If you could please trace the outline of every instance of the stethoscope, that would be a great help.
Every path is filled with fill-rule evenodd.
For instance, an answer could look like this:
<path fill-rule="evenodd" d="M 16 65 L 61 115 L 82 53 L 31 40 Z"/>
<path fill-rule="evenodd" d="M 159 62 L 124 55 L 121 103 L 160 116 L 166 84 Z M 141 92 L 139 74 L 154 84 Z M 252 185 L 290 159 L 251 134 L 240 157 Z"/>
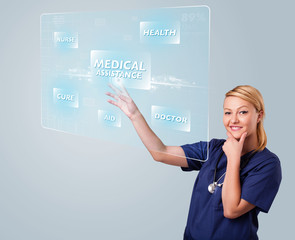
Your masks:
<path fill-rule="evenodd" d="M 226 172 L 223 173 L 220 178 L 216 181 L 215 182 L 216 176 L 218 163 L 219 163 L 224 153 L 223 151 L 222 151 L 217 161 L 215 166 L 213 182 L 210 185 L 209 183 L 208 189 L 209 193 L 213 194 L 215 191 L 217 187 L 222 187 L 223 183 L 218 183 L 223 176 L 225 176 Z M 250 159 L 251 158 L 253 157 L 256 152 L 252 151 L 249 154 L 249 156 L 241 162 L 240 172 L 245 166 L 246 166 Z"/>
<path fill-rule="evenodd" d="M 209 183 L 208 190 L 212 195 L 215 191 L 216 187 L 220 187 L 224 184 L 222 183 L 218 183 L 222 177 L 227 173 L 225 172 L 223 173 L 220 178 L 216 181 L 215 182 L 216 176 L 218 163 L 219 163 L 224 153 L 223 151 L 222 151 L 217 161 L 215 166 L 214 175 L 213 181 L 210 185 Z"/>

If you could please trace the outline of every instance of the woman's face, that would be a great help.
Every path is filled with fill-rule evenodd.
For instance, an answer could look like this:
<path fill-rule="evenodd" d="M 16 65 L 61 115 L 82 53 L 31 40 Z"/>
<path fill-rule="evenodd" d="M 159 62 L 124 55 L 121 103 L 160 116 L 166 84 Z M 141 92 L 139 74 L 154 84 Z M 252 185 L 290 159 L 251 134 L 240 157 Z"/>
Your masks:
<path fill-rule="evenodd" d="M 224 103 L 224 109 L 223 122 L 226 129 L 229 132 L 237 139 L 240 139 L 241 135 L 245 132 L 247 132 L 247 138 L 251 136 L 253 137 L 257 137 L 256 128 L 257 130 L 257 125 L 261 118 L 261 114 L 256 111 L 254 105 L 238 97 L 231 96 L 225 98 Z"/>

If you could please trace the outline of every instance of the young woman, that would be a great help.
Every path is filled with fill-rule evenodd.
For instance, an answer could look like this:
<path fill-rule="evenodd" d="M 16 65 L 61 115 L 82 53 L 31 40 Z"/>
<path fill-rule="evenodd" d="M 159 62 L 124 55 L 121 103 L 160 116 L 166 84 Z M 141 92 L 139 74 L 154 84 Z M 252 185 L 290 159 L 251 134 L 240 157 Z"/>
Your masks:
<path fill-rule="evenodd" d="M 193 191 L 186 228 L 184 235 L 184 240 L 247 240 L 258 239 L 257 233 L 258 227 L 258 215 L 260 211 L 267 213 L 278 191 L 281 180 L 281 169 L 280 162 L 277 156 L 266 148 L 267 140 L 263 125 L 263 121 L 265 114 L 263 98 L 258 90 L 249 85 L 238 86 L 226 94 L 223 107 L 224 108 L 223 123 L 227 132 L 228 139 L 212 139 L 209 143 L 201 142 L 179 146 L 166 146 L 162 142 L 150 128 L 134 102 L 124 87 L 118 89 L 110 85 L 116 93 L 105 93 L 115 99 L 107 101 L 120 108 L 129 118 L 143 143 L 156 161 L 181 167 L 185 171 L 199 170 Z M 192 159 L 208 159 L 207 161 L 197 161 Z M 207 157 L 207 146 L 210 150 Z"/>

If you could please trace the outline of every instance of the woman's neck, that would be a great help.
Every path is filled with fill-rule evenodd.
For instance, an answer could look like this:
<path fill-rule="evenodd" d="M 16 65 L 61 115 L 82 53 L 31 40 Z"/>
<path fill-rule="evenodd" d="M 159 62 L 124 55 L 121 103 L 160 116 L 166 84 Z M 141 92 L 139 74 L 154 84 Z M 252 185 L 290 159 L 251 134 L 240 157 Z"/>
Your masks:
<path fill-rule="evenodd" d="M 249 136 L 245 138 L 247 139 L 245 139 L 241 155 L 242 156 L 247 153 L 251 151 L 256 149 L 258 146 L 258 141 L 257 136 L 256 134 L 252 134 Z"/>

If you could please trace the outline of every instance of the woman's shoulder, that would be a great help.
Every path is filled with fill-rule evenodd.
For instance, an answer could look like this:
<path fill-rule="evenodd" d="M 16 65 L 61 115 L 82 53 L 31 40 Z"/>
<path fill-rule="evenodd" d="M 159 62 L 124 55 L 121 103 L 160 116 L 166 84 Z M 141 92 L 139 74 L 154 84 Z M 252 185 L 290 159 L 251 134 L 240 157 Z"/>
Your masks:
<path fill-rule="evenodd" d="M 279 158 L 276 154 L 272 152 L 267 148 L 265 147 L 263 150 L 257 153 L 257 157 L 262 159 L 262 160 L 275 162 L 279 163 L 280 162 Z"/>
<path fill-rule="evenodd" d="M 268 178 L 272 178 L 277 180 L 277 182 L 280 182 L 282 175 L 281 163 L 277 155 L 270 151 L 270 150 L 266 148 L 261 151 L 257 152 L 251 157 L 246 165 L 242 170 L 241 175 L 248 176 L 255 176 L 255 179 L 258 179 L 259 177 L 264 178 L 268 175 Z"/>
<path fill-rule="evenodd" d="M 224 139 L 218 139 L 214 138 L 209 141 L 201 141 L 189 144 L 181 145 L 187 157 L 188 156 L 193 158 L 202 159 L 207 159 L 208 153 L 210 153 L 209 155 L 211 156 L 218 152 L 222 151 L 222 147 L 225 141 Z"/>
<path fill-rule="evenodd" d="M 209 143 L 209 148 L 213 149 L 214 148 L 221 148 L 226 140 L 224 139 L 222 139 L 212 138 Z"/>
<path fill-rule="evenodd" d="M 256 170 L 258 170 L 266 167 L 273 168 L 281 168 L 281 166 L 279 158 L 275 153 L 271 152 L 268 148 L 264 148 L 263 150 L 256 153 L 253 158 L 252 164 L 255 165 Z"/>

